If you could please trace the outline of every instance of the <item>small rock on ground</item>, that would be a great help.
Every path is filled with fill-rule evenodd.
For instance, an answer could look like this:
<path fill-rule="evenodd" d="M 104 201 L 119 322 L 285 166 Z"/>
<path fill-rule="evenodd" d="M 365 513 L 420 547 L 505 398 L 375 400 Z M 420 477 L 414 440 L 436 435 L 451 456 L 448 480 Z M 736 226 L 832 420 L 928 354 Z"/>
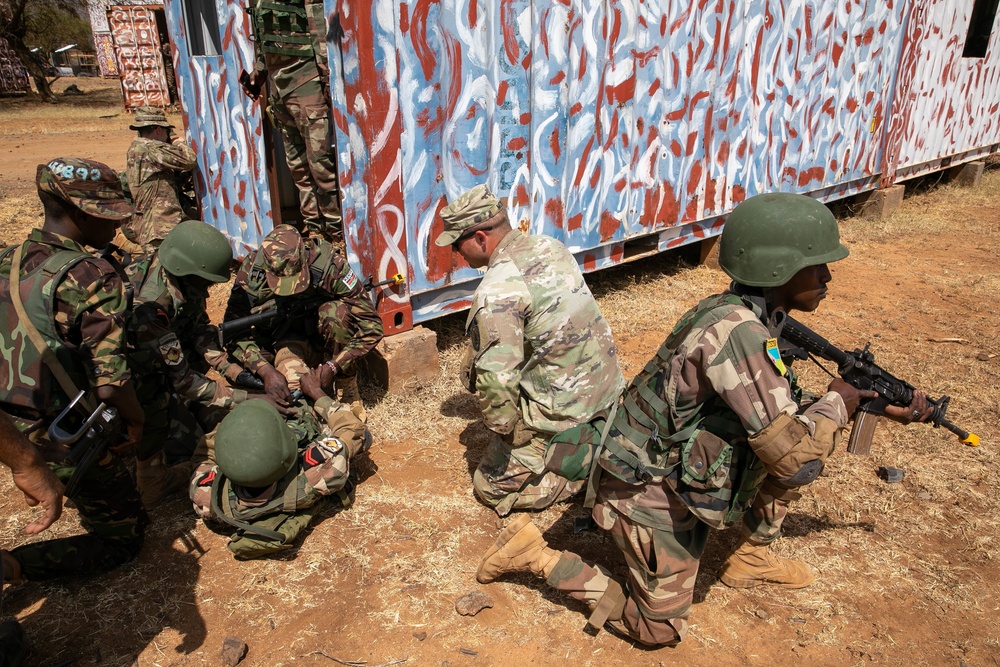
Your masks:
<path fill-rule="evenodd" d="M 466 594 L 456 600 L 455 607 L 457 612 L 462 615 L 469 616 L 474 616 L 484 609 L 493 607 L 494 603 L 491 597 L 485 593 L 477 590 Z"/>
<path fill-rule="evenodd" d="M 238 638 L 231 637 L 227 637 L 224 641 L 221 653 L 223 662 L 230 667 L 236 667 L 243 659 L 246 655 L 248 648 L 247 644 Z"/>

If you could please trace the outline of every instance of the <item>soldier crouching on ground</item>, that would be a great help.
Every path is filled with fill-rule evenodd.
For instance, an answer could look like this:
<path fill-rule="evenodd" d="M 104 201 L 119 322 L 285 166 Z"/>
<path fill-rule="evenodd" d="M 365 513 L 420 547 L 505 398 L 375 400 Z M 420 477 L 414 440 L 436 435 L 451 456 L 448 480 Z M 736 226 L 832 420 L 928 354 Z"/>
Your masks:
<path fill-rule="evenodd" d="M 568 482 L 564 477 L 545 471 L 543 462 L 547 440 L 554 434 L 587 421 L 614 404 L 624 383 L 617 361 L 612 334 L 572 255 L 560 241 L 545 236 L 527 235 L 512 228 L 503 205 L 483 184 L 464 193 L 441 211 L 445 229 L 436 240 L 437 246 L 451 246 L 474 268 L 487 268 L 484 276 L 474 295 L 466 325 L 473 351 L 464 364 L 468 390 L 478 393 L 485 424 L 493 436 L 472 480 L 477 497 L 503 516 L 513 510 L 542 509 L 572 496 L 582 488 L 583 481 Z"/>
<path fill-rule="evenodd" d="M 133 313 L 129 328 L 129 364 L 137 380 L 137 391 L 146 413 L 144 439 L 136 448 L 138 485 L 146 509 L 154 508 L 166 495 L 186 487 L 191 474 L 190 457 L 201 439 L 218 424 L 231 407 L 247 399 L 247 392 L 210 379 L 206 374 L 211 367 L 231 381 L 236 381 L 243 369 L 229 360 L 218 341 L 218 330 L 210 321 L 207 312 L 208 289 L 211 285 L 229 281 L 233 255 L 229 242 L 221 232 L 206 223 L 189 219 L 172 228 L 159 248 L 126 269 L 135 292 Z M 196 415 L 203 412 L 216 413 L 207 419 L 199 420 Z"/>
<path fill-rule="evenodd" d="M 351 269 L 346 259 L 331 243 L 316 237 L 305 238 L 291 225 L 280 225 L 263 239 L 260 249 L 245 258 L 236 277 L 224 318 L 227 323 L 266 309 L 274 309 L 278 316 L 268 322 L 237 334 L 228 347 L 242 366 L 263 380 L 266 393 L 278 400 L 288 400 L 290 392 L 298 388 L 299 376 L 322 362 L 334 374 L 340 402 L 361 406 L 357 382 L 357 362 L 383 338 L 383 325 L 361 282 Z"/>
<path fill-rule="evenodd" d="M 0 256 L 0 321 L 4 363 L 0 372 L 0 406 L 39 449 L 59 479 L 66 484 L 78 468 L 67 460 L 70 448 L 52 441 L 46 431 L 80 390 L 89 409 L 100 401 L 116 409 L 126 428 L 128 441 L 111 443 L 100 458 L 78 475 L 78 488 L 66 491 L 78 509 L 86 534 L 29 544 L 4 553 L 4 562 L 16 576 L 34 580 L 106 570 L 133 559 L 141 548 L 148 519 L 131 476 L 118 455 L 142 439 L 144 414 L 135 394 L 126 362 L 124 321 L 128 305 L 122 279 L 109 264 L 88 252 L 83 246 L 103 248 L 110 242 L 122 220 L 131 215 L 115 171 L 101 163 L 73 158 L 59 158 L 38 167 L 36 181 L 45 216 L 42 228 L 32 230 L 26 242 L 7 249 Z"/>
<path fill-rule="evenodd" d="M 322 386 L 330 381 L 329 372 L 320 368 L 300 376 L 301 390 L 310 400 L 301 399 L 293 406 L 291 415 L 286 419 L 270 404 L 261 400 L 250 400 L 240 404 L 221 422 L 215 437 L 215 450 L 208 452 L 208 459 L 197 468 L 191 480 L 190 495 L 198 517 L 225 523 L 236 529 L 227 547 L 240 559 L 254 558 L 293 547 L 295 539 L 327 504 L 330 496 L 336 496 L 335 502 L 346 508 L 350 503 L 349 460 L 370 447 L 371 438 L 356 411 L 328 397 Z"/>
<path fill-rule="evenodd" d="M 770 554 L 769 544 L 778 537 L 790 501 L 801 496 L 796 489 L 816 478 L 862 398 L 872 398 L 875 392 L 862 392 L 835 378 L 824 396 L 805 404 L 795 378 L 778 353 L 777 342 L 787 310 L 814 311 L 826 294 L 831 275 L 826 264 L 845 258 L 849 251 L 840 243 L 836 219 L 821 203 L 797 194 L 770 194 L 751 198 L 734 209 L 723 231 L 719 264 L 734 281 L 727 292 L 706 298 L 681 318 L 659 350 L 625 392 L 597 460 L 599 478 L 594 518 L 600 527 L 610 532 L 630 568 L 628 579 L 621 583 L 604 567 L 588 563 L 575 554 L 553 550 L 526 516 L 506 526 L 479 566 L 476 579 L 487 584 L 506 572 L 531 571 L 552 586 L 589 605 L 591 627 L 608 629 L 649 646 L 672 645 L 684 638 L 700 560 L 710 528 L 723 528 L 743 519 L 742 542 L 721 568 L 721 581 L 736 588 L 768 584 L 798 589 L 814 579 L 807 565 Z M 932 413 L 925 396 L 919 393 L 909 407 L 887 409 L 886 415 L 904 423 L 926 419 Z"/>

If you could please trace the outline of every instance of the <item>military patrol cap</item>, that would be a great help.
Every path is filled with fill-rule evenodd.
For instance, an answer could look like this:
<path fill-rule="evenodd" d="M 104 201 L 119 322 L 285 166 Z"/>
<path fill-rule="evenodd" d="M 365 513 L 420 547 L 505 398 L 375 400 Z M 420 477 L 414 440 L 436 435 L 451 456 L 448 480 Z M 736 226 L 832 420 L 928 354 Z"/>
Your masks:
<path fill-rule="evenodd" d="M 133 121 L 128 129 L 137 130 L 141 128 L 156 126 L 172 129 L 174 126 L 168 122 L 165 114 L 163 110 L 159 108 L 148 106 L 138 107 L 135 113 Z"/>
<path fill-rule="evenodd" d="M 306 246 L 298 230 L 290 225 L 279 225 L 265 237 L 261 244 L 267 283 L 276 296 L 289 296 L 300 293 L 309 287 L 310 281 L 308 260 Z"/>
<path fill-rule="evenodd" d="M 57 158 L 46 164 L 38 165 L 36 173 L 36 185 L 39 192 L 45 192 L 69 203 L 85 213 L 101 218 L 118 221 L 127 219 L 132 216 L 135 212 L 125 199 L 119 176 L 115 170 L 100 162 L 77 158 Z"/>
<path fill-rule="evenodd" d="M 298 445 L 297 438 L 275 407 L 263 400 L 251 399 L 238 404 L 220 423 L 215 438 L 215 458 L 220 471 L 235 484 L 253 488 L 265 487 L 282 478 L 296 462 L 298 457 Z"/>
<path fill-rule="evenodd" d="M 445 247 L 453 244 L 467 232 L 477 226 L 498 215 L 503 209 L 502 203 L 490 190 L 486 184 L 476 186 L 462 194 L 441 211 L 441 217 L 444 222 L 444 230 L 437 238 L 435 242 L 437 246 Z"/>

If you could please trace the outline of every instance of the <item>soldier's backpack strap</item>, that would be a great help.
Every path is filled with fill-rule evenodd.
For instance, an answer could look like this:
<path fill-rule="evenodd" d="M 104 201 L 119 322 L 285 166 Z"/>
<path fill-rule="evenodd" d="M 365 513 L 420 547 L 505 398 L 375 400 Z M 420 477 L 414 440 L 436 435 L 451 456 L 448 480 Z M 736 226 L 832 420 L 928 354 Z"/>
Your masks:
<path fill-rule="evenodd" d="M 211 509 L 214 516 L 224 522 L 240 530 L 280 543 L 284 543 L 286 538 L 282 533 L 254 525 L 237 519 L 233 513 L 229 498 L 231 487 L 229 480 L 219 472 L 212 481 L 211 492 Z"/>
<path fill-rule="evenodd" d="M 66 395 L 71 398 L 77 395 L 80 391 L 53 351 L 46 342 L 25 311 L 20 294 L 20 272 L 22 256 L 27 242 L 16 248 L 13 253 L 10 277 L 10 291 L 11 301 L 22 327 Z M 57 285 L 62 278 L 73 266 L 87 257 L 85 254 L 80 256 L 66 263 L 54 279 L 52 284 Z M 88 395 L 84 394 L 79 402 L 86 411 L 92 413 L 95 408 L 94 403 Z"/>

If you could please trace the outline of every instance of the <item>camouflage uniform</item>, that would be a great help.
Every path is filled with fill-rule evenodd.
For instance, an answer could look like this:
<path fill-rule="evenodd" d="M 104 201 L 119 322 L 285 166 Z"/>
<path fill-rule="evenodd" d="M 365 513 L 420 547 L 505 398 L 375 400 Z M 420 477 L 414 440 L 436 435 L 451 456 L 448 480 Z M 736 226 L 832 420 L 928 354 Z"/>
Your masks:
<path fill-rule="evenodd" d="M 582 481 L 573 482 L 545 470 L 544 457 L 548 440 L 554 434 L 591 419 L 614 403 L 624 383 L 617 361 L 612 334 L 572 255 L 561 242 L 546 236 L 530 236 L 513 229 L 500 240 L 489 257 L 485 274 L 473 297 L 465 328 L 471 340 L 475 379 L 468 388 L 477 390 L 486 427 L 494 434 L 473 477 L 475 494 L 503 516 L 515 509 L 541 509 L 575 494 L 584 486 Z M 442 211 L 446 229 L 435 241 L 437 245 L 452 245 L 475 228 L 507 221 L 499 200 L 482 184 L 463 194 Z"/>
<path fill-rule="evenodd" d="M 290 225 L 280 225 L 264 239 L 260 250 L 250 253 L 244 260 L 236 277 L 225 315 L 227 321 L 247 316 L 274 300 L 279 310 L 286 306 L 292 307 L 287 317 L 281 316 L 238 337 L 231 343 L 230 350 L 243 367 L 255 373 L 265 364 L 272 364 L 285 375 L 292 390 L 297 388 L 298 377 L 308 368 L 326 360 L 338 377 L 353 377 L 356 373 L 356 362 L 373 348 L 383 337 L 382 323 L 361 282 L 351 269 L 343 255 L 330 243 L 315 237 L 304 238 Z M 301 310 L 294 309 L 295 303 L 314 304 Z"/>
<path fill-rule="evenodd" d="M 343 243 L 342 219 L 338 195 L 339 189 L 331 121 L 329 86 L 329 73 L 323 1 L 317 0 L 285 0 L 281 2 L 258 0 L 251 7 L 258 50 L 255 68 L 259 75 L 266 72 L 270 83 L 269 113 L 281 133 L 286 161 L 299 194 L 299 208 L 306 228 L 325 233 L 334 242 Z"/>
<path fill-rule="evenodd" d="M 183 220 L 200 217 L 198 211 L 186 203 L 183 193 L 184 182 L 197 165 L 194 151 L 179 136 L 171 144 L 138 136 L 128 149 L 125 176 L 138 215 L 122 228 L 125 238 L 147 250 L 160 244 L 171 229 Z M 135 119 L 130 129 L 153 126 L 172 128 L 161 110 L 144 107 L 137 110 Z"/>
<path fill-rule="evenodd" d="M 281 541 L 269 540 L 245 530 L 238 530 L 228 546 L 238 557 L 250 558 L 292 547 L 294 536 L 308 525 L 313 516 L 324 506 L 327 497 L 337 495 L 345 508 L 350 504 L 349 462 L 352 456 L 367 450 L 371 442 L 363 423 L 350 407 L 324 396 L 312 407 L 302 398 L 294 408 L 296 415 L 287 419 L 287 426 L 293 432 L 299 448 L 296 463 L 276 482 L 263 489 L 247 489 L 232 483 L 221 489 L 221 503 L 229 502 L 232 518 L 283 533 Z M 210 451 L 208 458 L 198 466 L 191 479 L 190 495 L 196 514 L 206 521 L 220 518 L 213 513 L 212 492 L 219 493 L 218 485 L 225 481 Z"/>
<path fill-rule="evenodd" d="M 723 527 L 743 518 L 744 532 L 763 545 L 777 537 L 789 500 L 798 495 L 776 487 L 766 475 L 746 439 L 761 432 L 782 415 L 790 415 L 805 427 L 805 437 L 814 440 L 816 448 L 831 452 L 848 417 L 843 401 L 834 391 L 800 408 L 801 394 L 789 369 L 766 352 L 769 339 L 777 335 L 767 329 L 761 309 L 731 293 L 706 299 L 682 317 L 659 351 L 627 389 L 599 462 L 603 472 L 593 513 L 596 523 L 610 532 L 630 568 L 624 608 L 608 621 L 613 628 L 647 645 L 673 644 L 684 637 L 699 564 L 710 527 Z M 595 608 L 613 584 L 609 571 L 564 551 L 546 582 Z"/>
<path fill-rule="evenodd" d="M 137 449 L 137 457 L 144 458 L 162 449 L 171 435 L 187 442 L 189 455 L 202 434 L 201 429 L 188 413 L 180 398 L 197 406 L 227 410 L 248 397 L 246 392 L 208 378 L 205 374 L 211 367 L 232 382 L 242 369 L 238 364 L 231 363 L 219 344 L 218 329 L 210 322 L 206 309 L 207 291 L 195 289 L 168 273 L 161 264 L 158 251 L 127 268 L 129 278 L 136 290 L 132 319 L 129 328 L 129 364 L 138 379 L 137 391 L 147 413 L 143 441 Z M 183 442 L 181 447 L 168 453 L 171 459 L 182 458 Z"/>
<path fill-rule="evenodd" d="M 122 280 L 106 261 L 96 258 L 75 241 L 49 231 L 34 229 L 24 244 L 21 262 L 21 295 L 28 315 L 78 388 L 121 386 L 130 379 L 124 352 L 125 340 L 124 322 L 127 306 Z M 32 543 L 11 550 L 27 579 L 40 580 L 64 575 L 110 569 L 135 557 L 142 546 L 147 519 L 131 476 L 119 457 L 108 451 L 84 476 L 78 492 L 70 498 L 76 506 L 87 534 Z M 0 254 L 0 313 L 3 363 L 0 367 L 0 406 L 39 449 L 61 481 L 67 482 L 76 468 L 63 464 L 69 448 L 55 445 L 45 437 L 48 425 L 70 401 L 28 339 L 11 303 L 10 284 L 13 247 Z M 115 172 L 96 162 L 60 158 L 38 168 L 38 189 L 66 200 L 92 215 L 119 220 L 132 212 L 123 201 Z"/>

